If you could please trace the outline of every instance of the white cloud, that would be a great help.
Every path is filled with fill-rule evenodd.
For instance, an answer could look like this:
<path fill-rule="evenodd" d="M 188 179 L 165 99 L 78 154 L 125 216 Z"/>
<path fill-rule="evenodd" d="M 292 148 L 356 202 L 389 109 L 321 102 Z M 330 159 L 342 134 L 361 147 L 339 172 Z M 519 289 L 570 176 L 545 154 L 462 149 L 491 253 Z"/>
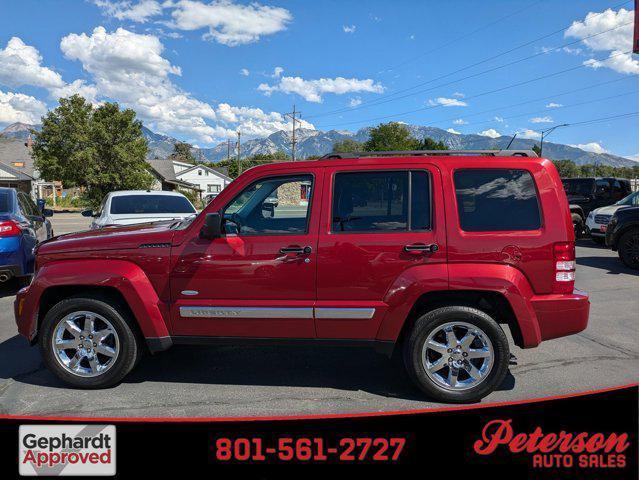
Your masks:
<path fill-rule="evenodd" d="M 458 131 L 457 131 L 452 128 L 448 128 L 446 131 L 449 133 L 459 135 L 462 133 Z"/>
<path fill-rule="evenodd" d="M 157 36 L 138 34 L 119 27 L 115 32 L 107 32 L 104 27 L 96 27 L 91 34 L 69 34 L 61 40 L 61 50 L 68 59 L 80 61 L 85 71 L 93 76 L 98 95 L 117 101 L 135 110 L 140 118 L 154 130 L 185 137 L 190 140 L 209 144 L 233 136 L 239 127 L 246 138 L 267 135 L 288 126 L 290 121 L 277 112 L 266 113 L 260 109 L 230 106 L 224 102 L 215 107 L 194 97 L 177 86 L 171 78 L 181 75 L 181 69 L 162 56 L 164 48 Z M 315 128 L 311 124 L 304 122 L 304 128 Z"/>
<path fill-rule="evenodd" d="M 283 67 L 279 66 L 278 66 L 276 67 L 275 67 L 272 75 L 270 76 L 273 78 L 277 78 L 281 77 L 281 76 L 284 71 Z"/>
<path fill-rule="evenodd" d="M 258 90 L 268 96 L 277 91 L 289 94 L 293 93 L 299 95 L 309 102 L 321 103 L 323 94 L 330 93 L 338 95 L 350 93 L 361 92 L 382 93 L 384 89 L 382 85 L 371 79 L 348 79 L 341 77 L 333 78 L 323 78 L 315 80 L 306 80 L 300 77 L 285 77 L 280 78 L 278 84 L 270 85 L 263 83 L 258 86 Z"/>
<path fill-rule="evenodd" d="M 349 25 L 344 25 L 342 28 L 345 33 L 354 33 L 356 30 L 356 25 L 352 25 L 348 26 Z"/>
<path fill-rule="evenodd" d="M 489 129 L 478 133 L 478 135 L 484 136 L 492 138 L 497 138 L 503 135 L 501 135 L 501 134 L 494 129 L 492 128 Z"/>
<path fill-rule="evenodd" d="M 634 161 L 639 162 L 639 153 L 633 155 L 627 156 L 625 157 L 627 158 Z"/>
<path fill-rule="evenodd" d="M 350 99 L 349 104 L 350 107 L 355 107 L 359 106 L 362 102 L 362 99 L 359 97 L 355 97 Z"/>
<path fill-rule="evenodd" d="M 546 108 L 552 109 L 550 108 L 558 108 L 563 107 L 563 104 L 552 102 L 548 103 L 546 106 Z"/>
<path fill-rule="evenodd" d="M 468 124 L 468 122 L 462 119 L 457 119 L 453 121 L 453 124 L 458 125 L 464 125 Z"/>
<path fill-rule="evenodd" d="M 248 5 L 236 4 L 229 0 L 222 0 L 214 1 L 208 4 L 190 0 L 181 0 L 171 5 L 174 9 L 171 14 L 173 20 L 167 24 L 176 29 L 188 31 L 194 31 L 208 28 L 208 32 L 203 35 L 203 39 L 209 39 L 228 46 L 236 46 L 258 41 L 262 36 L 274 34 L 286 29 L 293 17 L 289 11 L 281 7 L 265 6 L 258 3 L 252 3 Z"/>
<path fill-rule="evenodd" d="M 457 99 L 453 98 L 439 97 L 435 99 L 429 99 L 427 103 L 431 106 L 435 106 L 440 105 L 444 107 L 463 107 L 467 106 L 467 103 Z"/>
<path fill-rule="evenodd" d="M 0 124 L 8 124 L 18 122 L 33 124 L 40 122 L 40 117 L 46 113 L 47 109 L 44 103 L 31 96 L 19 93 L 7 92 L 0 91 Z"/>
<path fill-rule="evenodd" d="M 604 67 L 609 68 L 620 73 L 633 74 L 639 73 L 639 61 L 633 59 L 631 53 L 623 53 L 632 50 L 634 11 L 622 9 L 616 11 L 608 9 L 600 13 L 591 12 L 587 14 L 583 21 L 574 21 L 565 33 L 565 37 L 582 39 L 584 44 L 593 51 L 605 51 L 610 52 L 609 58 L 602 60 L 589 59 L 583 64 L 595 69 Z M 614 30 L 591 38 L 586 37 L 615 28 L 619 27 Z"/>
<path fill-rule="evenodd" d="M 552 123 L 555 121 L 549 116 L 546 116 L 542 117 L 534 117 L 529 120 L 531 121 L 529 122 L 538 124 L 541 123 Z"/>
<path fill-rule="evenodd" d="M 245 68 L 243 68 L 240 70 L 240 74 L 243 76 L 249 76 L 250 74 L 249 70 Z"/>
<path fill-rule="evenodd" d="M 454 92 L 452 95 L 455 97 L 460 98 L 464 98 L 465 96 L 465 94 L 461 92 Z"/>
<path fill-rule="evenodd" d="M 62 88 L 65 84 L 60 74 L 48 68 L 41 65 L 42 57 L 37 49 L 24 43 L 19 37 L 12 37 L 8 42 L 6 48 L 0 51 L 0 83 L 12 87 L 17 87 L 25 85 L 30 85 L 48 89 L 53 88 Z"/>
<path fill-rule="evenodd" d="M 496 121 L 500 123 L 503 123 L 504 122 L 504 118 L 499 116 L 495 116 L 494 119 Z"/>
<path fill-rule="evenodd" d="M 120 1 L 100 0 L 93 0 L 93 3 L 101 9 L 105 15 L 121 20 L 130 20 L 135 22 L 144 23 L 151 17 L 162 14 L 162 6 L 157 0 L 141 0 L 137 3 L 125 0 Z"/>
<path fill-rule="evenodd" d="M 594 142 L 588 142 L 590 143 L 580 144 L 574 144 L 569 146 L 571 146 L 589 152 L 598 154 L 607 153 L 608 153 L 607 150 L 602 147 L 600 143 Z"/>
<path fill-rule="evenodd" d="M 516 132 L 519 138 L 532 139 L 540 139 L 541 137 L 541 133 L 534 130 L 528 129 L 522 129 Z"/>

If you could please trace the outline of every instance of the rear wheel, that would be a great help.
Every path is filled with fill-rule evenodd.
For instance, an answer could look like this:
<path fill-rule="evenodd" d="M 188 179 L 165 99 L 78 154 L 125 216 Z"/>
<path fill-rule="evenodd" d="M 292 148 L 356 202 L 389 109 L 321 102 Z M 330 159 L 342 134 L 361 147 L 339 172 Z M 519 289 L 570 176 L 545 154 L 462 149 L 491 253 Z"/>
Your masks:
<path fill-rule="evenodd" d="M 634 229 L 623 234 L 619 240 L 618 247 L 619 256 L 623 263 L 629 267 L 635 269 L 639 269 L 639 229 Z"/>
<path fill-rule="evenodd" d="M 140 355 L 140 346 L 128 320 L 110 304 L 93 298 L 71 298 L 59 302 L 48 312 L 43 320 L 39 342 L 41 351 L 45 364 L 54 374 L 67 383 L 80 388 L 102 388 L 111 386 L 119 382 L 131 371 Z"/>
<path fill-rule="evenodd" d="M 417 386 L 429 396 L 442 402 L 467 403 L 479 401 L 502 384 L 508 369 L 509 353 L 508 340 L 499 325 L 486 312 L 470 307 L 453 306 L 440 308 L 427 313 L 417 320 L 405 344 L 404 357 L 407 370 Z"/>

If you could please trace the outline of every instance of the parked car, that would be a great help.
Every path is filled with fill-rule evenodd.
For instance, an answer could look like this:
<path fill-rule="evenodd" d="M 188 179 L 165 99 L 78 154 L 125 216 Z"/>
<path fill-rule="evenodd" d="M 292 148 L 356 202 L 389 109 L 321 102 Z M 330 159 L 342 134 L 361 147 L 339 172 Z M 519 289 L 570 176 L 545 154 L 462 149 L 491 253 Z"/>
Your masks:
<path fill-rule="evenodd" d="M 618 252 L 619 257 L 624 264 L 633 269 L 639 269 L 639 207 L 632 207 L 619 208 L 613 215 L 608 225 L 605 239 L 606 245 L 613 250 Z"/>
<path fill-rule="evenodd" d="M 596 243 L 603 244 L 605 240 L 606 232 L 610 221 L 614 213 L 621 208 L 632 206 L 639 206 L 639 192 L 634 192 L 612 205 L 598 208 L 590 212 L 586 221 L 586 225 L 591 237 Z"/>
<path fill-rule="evenodd" d="M 197 216 L 178 223 L 148 224 L 66 235 L 37 248 L 38 270 L 31 285 L 17 294 L 15 309 L 19 332 L 33 343 L 38 343 L 46 366 L 65 382 L 80 388 L 102 388 L 118 383 L 132 370 L 143 350 L 157 352 L 178 344 L 280 344 L 368 346 L 386 354 L 399 356 L 416 385 L 432 398 L 449 402 L 476 402 L 502 384 L 511 359 L 507 328 L 517 346 L 530 349 L 543 341 L 580 332 L 588 326 L 589 296 L 575 289 L 575 245 L 569 207 L 556 169 L 548 160 L 504 152 L 483 155 L 449 152 L 374 153 L 368 158 L 352 158 L 342 153 L 328 159 L 263 165 L 247 170 Z M 265 209 L 263 204 L 276 195 L 279 205 Z"/>
<path fill-rule="evenodd" d="M 187 198 L 179 192 L 163 191 L 116 191 L 106 195 L 98 211 L 84 210 L 81 214 L 86 217 L 95 217 L 90 228 L 95 229 L 116 225 L 128 225 L 152 222 L 159 222 L 173 220 L 181 220 L 197 213 L 195 208 Z"/>
<path fill-rule="evenodd" d="M 629 195 L 632 191 L 630 181 L 626 179 L 607 177 L 603 178 L 597 177 L 589 178 L 571 178 L 563 179 L 562 182 L 570 204 L 580 206 L 586 216 L 593 210 L 600 207 L 611 205 Z"/>
<path fill-rule="evenodd" d="M 50 222 L 45 218 L 53 215 L 53 211 L 48 209 L 39 210 L 37 206 L 26 193 L 17 191 L 12 188 L 0 188 L 0 282 L 5 282 L 16 276 L 20 283 L 27 283 L 34 271 L 35 256 L 33 250 L 38 243 L 52 237 L 53 233 Z"/>

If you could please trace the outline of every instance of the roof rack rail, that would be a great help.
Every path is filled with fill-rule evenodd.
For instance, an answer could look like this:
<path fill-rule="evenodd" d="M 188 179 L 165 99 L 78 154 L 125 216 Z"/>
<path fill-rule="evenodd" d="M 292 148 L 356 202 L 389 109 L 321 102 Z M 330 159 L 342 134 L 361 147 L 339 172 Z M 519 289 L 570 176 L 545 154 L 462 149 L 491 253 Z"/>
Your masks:
<path fill-rule="evenodd" d="M 534 157 L 539 156 L 532 150 L 418 150 L 416 151 L 391 151 L 369 152 L 352 152 L 330 153 L 321 157 L 321 159 L 346 159 L 368 157 L 408 156 L 470 156 L 474 155 L 479 156 L 511 156 Z"/>

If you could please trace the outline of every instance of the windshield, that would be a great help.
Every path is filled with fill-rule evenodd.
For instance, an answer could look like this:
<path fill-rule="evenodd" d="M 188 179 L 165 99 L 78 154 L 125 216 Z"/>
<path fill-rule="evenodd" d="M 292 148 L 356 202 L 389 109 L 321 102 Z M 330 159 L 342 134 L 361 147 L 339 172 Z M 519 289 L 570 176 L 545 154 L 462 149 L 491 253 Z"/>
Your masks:
<path fill-rule="evenodd" d="M 622 205 L 626 206 L 630 205 L 637 206 L 639 205 L 639 192 L 635 192 L 617 202 L 616 205 Z"/>
<path fill-rule="evenodd" d="M 595 182 L 591 179 L 567 179 L 562 182 L 567 195 L 588 195 L 592 194 Z"/>
<path fill-rule="evenodd" d="M 127 195 L 125 196 L 116 196 L 111 199 L 111 204 L 110 213 L 115 215 L 134 214 L 132 215 L 149 214 L 195 214 L 195 209 L 185 197 L 169 195 Z"/>

